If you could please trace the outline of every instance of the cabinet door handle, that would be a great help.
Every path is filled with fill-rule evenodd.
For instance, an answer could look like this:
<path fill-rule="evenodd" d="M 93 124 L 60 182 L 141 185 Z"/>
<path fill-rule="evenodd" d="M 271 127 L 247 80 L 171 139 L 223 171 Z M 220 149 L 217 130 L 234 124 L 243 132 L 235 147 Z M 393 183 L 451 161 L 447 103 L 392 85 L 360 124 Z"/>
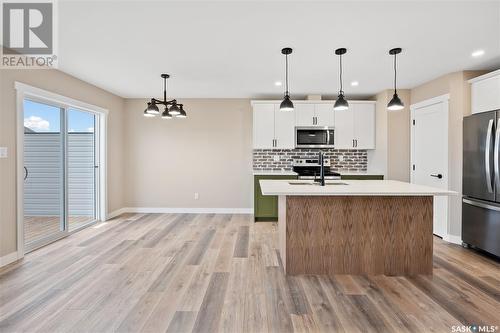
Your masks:
<path fill-rule="evenodd" d="M 277 147 L 277 139 L 275 139 L 275 147 Z"/>
<path fill-rule="evenodd" d="M 352 143 L 353 149 L 355 146 L 355 141 L 353 138 Z"/>
<path fill-rule="evenodd" d="M 358 142 L 356 138 L 355 141 L 355 147 L 358 147 Z"/>

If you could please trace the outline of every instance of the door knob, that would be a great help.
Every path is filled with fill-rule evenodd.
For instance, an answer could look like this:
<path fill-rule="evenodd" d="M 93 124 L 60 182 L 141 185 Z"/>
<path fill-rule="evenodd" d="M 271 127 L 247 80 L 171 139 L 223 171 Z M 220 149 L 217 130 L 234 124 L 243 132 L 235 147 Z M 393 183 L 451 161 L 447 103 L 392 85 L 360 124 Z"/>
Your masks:
<path fill-rule="evenodd" d="M 433 177 L 437 177 L 435 178 L 442 179 L 443 178 L 442 174 L 432 174 L 429 176 Z"/>

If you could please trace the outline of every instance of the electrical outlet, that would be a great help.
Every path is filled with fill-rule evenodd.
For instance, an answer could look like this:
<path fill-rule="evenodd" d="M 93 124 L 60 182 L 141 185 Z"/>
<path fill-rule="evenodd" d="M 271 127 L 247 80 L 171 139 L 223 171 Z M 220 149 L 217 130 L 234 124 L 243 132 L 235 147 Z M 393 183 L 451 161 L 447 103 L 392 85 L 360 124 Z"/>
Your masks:
<path fill-rule="evenodd" d="M 344 160 L 344 156 L 343 155 L 339 155 L 338 160 L 341 162 L 345 161 Z"/>
<path fill-rule="evenodd" d="M 194 199 L 197 200 L 199 199 L 199 194 L 200 193 L 196 192 L 194 194 Z"/>
<path fill-rule="evenodd" d="M 274 162 L 279 162 L 280 160 L 280 155 L 274 155 Z"/>
<path fill-rule="evenodd" d="M 0 147 L 0 158 L 7 158 L 8 154 L 8 148 L 6 147 Z"/>

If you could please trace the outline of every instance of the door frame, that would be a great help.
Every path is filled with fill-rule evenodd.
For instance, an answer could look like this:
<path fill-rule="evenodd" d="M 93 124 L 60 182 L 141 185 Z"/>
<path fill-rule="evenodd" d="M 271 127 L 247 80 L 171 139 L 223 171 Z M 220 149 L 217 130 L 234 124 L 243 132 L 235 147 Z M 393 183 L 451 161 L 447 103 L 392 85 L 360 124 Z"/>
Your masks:
<path fill-rule="evenodd" d="M 93 113 L 95 113 L 98 124 L 98 130 L 95 132 L 98 140 L 97 152 L 99 163 L 99 171 L 96 175 L 98 183 L 98 187 L 96 190 L 96 221 L 105 221 L 107 212 L 107 156 L 106 152 L 107 140 L 107 119 L 109 111 L 107 109 L 51 92 L 20 82 L 16 81 L 14 85 L 16 90 L 16 111 L 17 115 L 16 130 L 16 185 L 17 191 L 16 204 L 17 214 L 16 218 L 17 236 L 17 259 L 23 258 L 25 253 L 24 234 L 24 174 L 23 170 L 24 162 L 24 100 L 27 99 L 48 103 L 52 105 L 65 108 L 74 108 Z M 48 240 L 51 243 L 81 229 L 74 230 Z"/>
<path fill-rule="evenodd" d="M 446 189 L 450 190 L 449 189 L 450 184 L 449 173 L 450 166 L 449 149 L 449 104 L 450 94 L 444 94 L 410 105 L 410 163 L 409 167 L 410 173 L 410 182 L 414 184 L 414 172 L 413 168 L 415 156 L 415 145 L 415 129 L 413 125 L 413 120 L 418 109 L 442 103 L 444 104 L 444 110 L 447 121 L 445 126 L 442 130 L 446 132 L 445 146 L 446 148 L 446 168 L 447 182 Z M 444 239 L 448 238 L 448 232 L 450 213 L 449 215 L 450 207 L 450 203 L 447 199 L 446 228 L 445 233 L 442 238 Z"/>

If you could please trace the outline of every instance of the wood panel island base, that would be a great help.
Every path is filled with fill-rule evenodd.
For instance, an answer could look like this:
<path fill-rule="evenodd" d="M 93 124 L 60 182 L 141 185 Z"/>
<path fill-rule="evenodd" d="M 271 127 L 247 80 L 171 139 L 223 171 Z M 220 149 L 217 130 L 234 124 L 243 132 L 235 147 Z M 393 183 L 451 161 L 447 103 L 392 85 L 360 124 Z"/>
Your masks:
<path fill-rule="evenodd" d="M 280 253 L 286 273 L 291 275 L 304 274 L 327 274 L 411 276 L 421 274 L 432 275 L 433 239 L 433 195 L 450 195 L 454 192 L 401 182 L 377 180 L 371 181 L 352 181 L 332 182 L 323 187 L 298 181 L 262 180 L 261 185 L 263 195 L 279 195 L 279 217 L 278 221 Z"/>

